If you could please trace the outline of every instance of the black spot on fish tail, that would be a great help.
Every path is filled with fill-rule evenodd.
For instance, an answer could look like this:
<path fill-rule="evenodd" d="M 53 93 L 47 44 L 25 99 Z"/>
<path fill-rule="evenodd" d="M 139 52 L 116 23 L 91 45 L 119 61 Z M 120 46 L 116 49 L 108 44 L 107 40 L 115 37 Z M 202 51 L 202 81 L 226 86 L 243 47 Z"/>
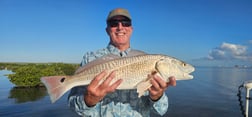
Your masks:
<path fill-rule="evenodd" d="M 65 81 L 65 77 L 64 77 L 59 81 L 62 83 Z"/>

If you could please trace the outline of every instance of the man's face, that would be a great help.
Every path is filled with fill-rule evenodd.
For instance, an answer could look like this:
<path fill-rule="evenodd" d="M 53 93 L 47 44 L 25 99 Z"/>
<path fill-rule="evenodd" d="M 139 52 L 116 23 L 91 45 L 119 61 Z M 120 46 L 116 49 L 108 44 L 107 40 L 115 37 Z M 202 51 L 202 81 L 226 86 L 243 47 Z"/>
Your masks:
<path fill-rule="evenodd" d="M 126 18 L 122 16 L 117 16 L 113 17 L 110 21 L 109 19 L 109 22 L 106 29 L 107 32 L 110 37 L 110 40 L 113 45 L 118 46 L 129 46 L 130 42 L 130 39 L 133 29 L 131 25 L 131 21 L 130 21 Z"/>

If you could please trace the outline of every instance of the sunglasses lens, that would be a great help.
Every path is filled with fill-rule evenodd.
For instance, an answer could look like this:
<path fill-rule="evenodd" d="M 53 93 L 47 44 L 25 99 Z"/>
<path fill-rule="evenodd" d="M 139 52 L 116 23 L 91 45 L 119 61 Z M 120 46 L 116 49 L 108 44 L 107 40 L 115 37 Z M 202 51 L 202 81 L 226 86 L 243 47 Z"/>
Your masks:
<path fill-rule="evenodd" d="M 110 27 L 117 27 L 119 25 L 120 21 L 123 27 L 127 27 L 131 26 L 131 21 L 127 20 L 112 20 L 108 22 L 108 23 Z"/>
<path fill-rule="evenodd" d="M 129 21 L 122 21 L 122 26 L 127 27 L 131 26 L 131 22 Z"/>
<path fill-rule="evenodd" d="M 117 27 L 119 22 L 112 21 L 110 22 L 109 23 L 110 27 Z"/>

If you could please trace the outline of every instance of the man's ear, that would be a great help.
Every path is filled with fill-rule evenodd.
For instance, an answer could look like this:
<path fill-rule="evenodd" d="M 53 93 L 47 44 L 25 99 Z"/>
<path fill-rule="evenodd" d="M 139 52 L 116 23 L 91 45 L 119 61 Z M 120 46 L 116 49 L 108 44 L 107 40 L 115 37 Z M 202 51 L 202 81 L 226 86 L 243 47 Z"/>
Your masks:
<path fill-rule="evenodd" d="M 107 26 L 105 29 L 108 35 L 109 35 L 109 30 Z"/>

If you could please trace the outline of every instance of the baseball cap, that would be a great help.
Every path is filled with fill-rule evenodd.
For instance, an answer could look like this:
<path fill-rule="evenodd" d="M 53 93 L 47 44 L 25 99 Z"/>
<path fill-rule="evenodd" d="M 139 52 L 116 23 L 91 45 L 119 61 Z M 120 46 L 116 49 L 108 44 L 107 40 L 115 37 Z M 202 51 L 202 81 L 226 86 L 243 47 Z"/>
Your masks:
<path fill-rule="evenodd" d="M 108 21 L 112 18 L 116 16 L 124 16 L 131 20 L 131 17 L 128 11 L 128 10 L 121 8 L 117 8 L 115 9 L 114 9 L 111 11 L 110 12 L 108 15 L 107 20 Z"/>

